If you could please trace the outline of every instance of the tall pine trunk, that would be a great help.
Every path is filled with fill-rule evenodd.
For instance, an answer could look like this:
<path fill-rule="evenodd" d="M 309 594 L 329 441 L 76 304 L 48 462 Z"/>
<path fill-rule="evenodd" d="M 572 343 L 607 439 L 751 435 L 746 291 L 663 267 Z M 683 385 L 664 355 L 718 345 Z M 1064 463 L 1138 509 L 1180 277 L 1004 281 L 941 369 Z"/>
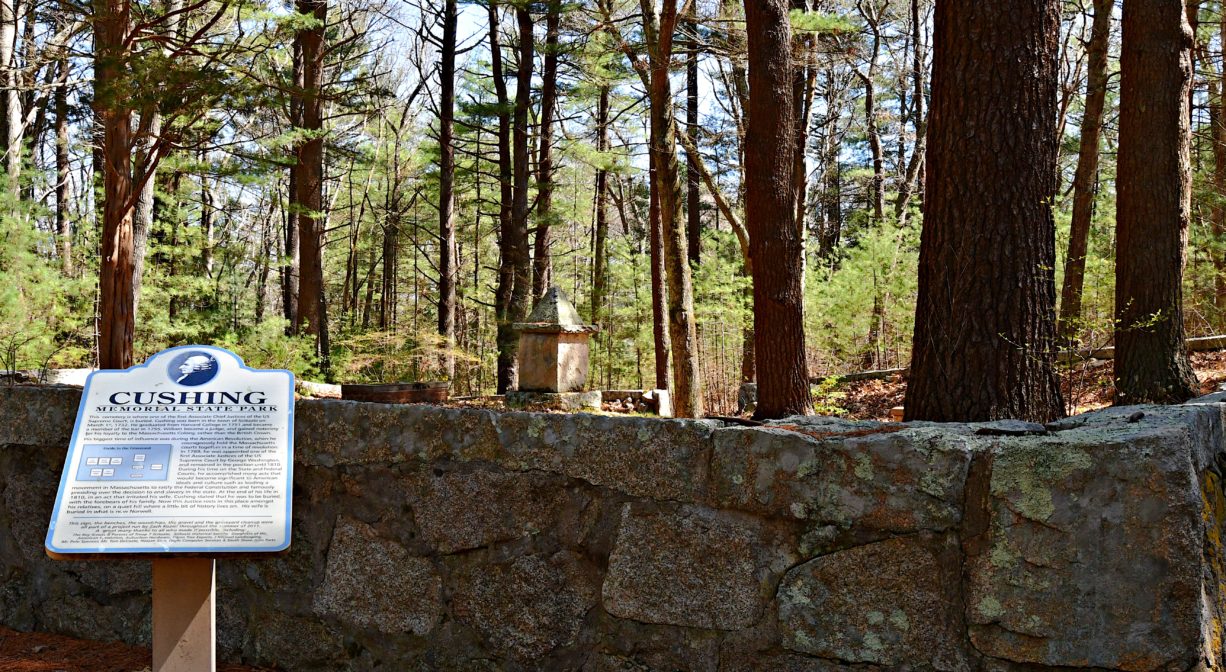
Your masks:
<path fill-rule="evenodd" d="M 445 351 L 441 358 L 443 373 L 447 380 L 455 379 L 455 355 L 456 282 L 457 278 L 454 255 L 456 248 L 454 197 L 455 151 L 454 142 L 455 66 L 458 16 L 456 0 L 445 0 L 441 57 L 439 111 L 439 139 L 440 151 L 439 174 L 439 233 L 440 245 L 438 313 L 438 334 L 443 338 Z"/>
<path fill-rule="evenodd" d="M 1078 163 L 1074 179 L 1074 196 L 1069 245 L 1066 256 L 1064 281 L 1062 286 L 1058 334 L 1064 340 L 1074 338 L 1081 319 L 1085 266 L 1089 234 L 1093 218 L 1099 160 L 1099 150 L 1107 89 L 1107 60 L 1114 0 L 1094 0 L 1094 16 L 1088 48 L 1087 85 L 1084 116 L 1082 121 Z"/>
<path fill-rule="evenodd" d="M 1192 35 L 1182 0 L 1129 0 L 1123 7 L 1123 29 L 1120 130 L 1117 187 L 1115 382 L 1117 404 L 1156 403 L 1179 403 L 1195 395 L 1198 386 L 1185 349 L 1182 301 L 1182 276 L 1189 219 L 1191 179 L 1190 166 L 1189 101 Z"/>
<path fill-rule="evenodd" d="M 796 110 L 788 4 L 786 0 L 766 0 L 746 3 L 746 30 L 748 39 L 750 104 L 746 141 L 746 209 L 753 274 L 755 361 L 757 366 L 758 402 L 754 417 L 763 419 L 813 413 L 804 348 L 802 270 L 803 241 L 795 224 L 794 168 L 796 159 Z"/>
<path fill-rule="evenodd" d="M 927 201 L 920 248 L 919 283 L 911 374 L 906 395 L 906 417 L 911 420 L 976 421 L 1010 418 L 1044 422 L 1062 415 L 1062 403 L 1054 366 L 1054 223 L 1050 203 L 1054 194 L 1057 136 L 1058 41 L 1061 3 L 1057 0 L 938 0 L 936 5 L 931 112 L 928 129 Z"/>
<path fill-rule="evenodd" d="M 307 134 L 298 152 L 295 202 L 298 208 L 300 273 L 297 326 L 300 331 L 316 336 L 316 353 L 321 359 L 321 368 L 327 376 L 327 343 L 323 264 L 324 221 L 323 214 L 323 157 L 324 149 L 322 88 L 325 50 L 324 37 L 327 14 L 326 0 L 296 0 L 299 13 L 315 18 L 311 25 L 300 30 L 298 34 L 302 52 L 303 73 L 301 130 Z"/>
<path fill-rule="evenodd" d="M 129 54 L 128 30 L 131 14 L 129 0 L 101 0 L 94 5 L 94 71 L 95 107 L 102 126 L 103 197 L 102 256 L 100 261 L 99 348 L 99 367 L 105 369 L 123 369 L 133 365 L 134 313 L 134 266 L 132 200 L 133 183 L 131 162 L 132 138 L 131 115 L 124 83 L 126 62 Z"/>

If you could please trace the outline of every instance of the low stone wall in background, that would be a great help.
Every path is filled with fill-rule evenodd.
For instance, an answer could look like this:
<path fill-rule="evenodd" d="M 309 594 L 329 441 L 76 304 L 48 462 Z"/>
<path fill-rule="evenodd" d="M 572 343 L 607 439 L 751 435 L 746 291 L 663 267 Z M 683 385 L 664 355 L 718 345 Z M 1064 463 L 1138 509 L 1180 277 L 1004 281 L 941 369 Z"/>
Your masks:
<path fill-rule="evenodd" d="M 1221 666 L 1226 577 L 1223 406 L 1210 399 L 1200 404 L 1107 410 L 1055 423 L 1036 436 L 999 435 L 1017 430 L 991 425 L 890 425 L 810 418 L 759 428 L 724 426 L 718 422 L 518 413 L 305 400 L 297 406 L 293 547 L 283 558 L 219 561 L 219 645 L 221 658 L 297 670 L 478 670 L 482 669 L 685 670 L 1030 670 L 1037 666 L 1178 671 Z M 0 624 L 147 645 L 150 637 L 150 565 L 141 561 L 55 562 L 45 558 L 42 545 L 79 398 L 73 388 L 0 388 Z"/>

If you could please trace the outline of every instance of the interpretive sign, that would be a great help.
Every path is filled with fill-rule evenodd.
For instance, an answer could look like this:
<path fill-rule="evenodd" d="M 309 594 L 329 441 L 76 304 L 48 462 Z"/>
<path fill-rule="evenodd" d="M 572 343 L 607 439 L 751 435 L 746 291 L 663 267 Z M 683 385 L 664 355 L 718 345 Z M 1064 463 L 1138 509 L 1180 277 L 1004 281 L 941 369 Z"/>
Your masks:
<path fill-rule="evenodd" d="M 142 364 L 123 371 L 96 371 L 87 378 L 45 544 L 50 555 L 161 553 L 208 554 L 274 552 L 285 550 L 290 542 L 294 374 L 284 370 L 250 370 L 234 352 L 210 346 L 186 346 L 163 351 Z"/>

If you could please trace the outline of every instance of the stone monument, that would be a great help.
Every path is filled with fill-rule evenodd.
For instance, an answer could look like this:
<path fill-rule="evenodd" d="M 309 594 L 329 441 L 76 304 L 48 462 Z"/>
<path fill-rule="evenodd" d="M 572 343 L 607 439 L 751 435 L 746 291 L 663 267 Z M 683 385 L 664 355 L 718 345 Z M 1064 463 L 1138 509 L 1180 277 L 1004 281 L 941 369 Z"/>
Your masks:
<path fill-rule="evenodd" d="M 584 323 L 573 305 L 559 287 L 551 287 L 533 309 L 526 322 L 514 324 L 514 328 L 520 333 L 518 389 L 507 393 L 507 404 L 512 407 L 566 410 L 600 410 L 602 394 L 598 391 L 585 391 L 589 367 L 589 337 L 599 331 L 598 327 Z"/>

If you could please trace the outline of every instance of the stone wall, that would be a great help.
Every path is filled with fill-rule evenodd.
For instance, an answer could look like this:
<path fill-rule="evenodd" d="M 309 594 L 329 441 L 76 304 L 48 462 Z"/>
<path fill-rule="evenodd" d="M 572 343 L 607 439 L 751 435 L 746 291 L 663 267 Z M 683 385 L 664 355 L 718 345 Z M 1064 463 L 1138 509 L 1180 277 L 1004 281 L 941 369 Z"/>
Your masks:
<path fill-rule="evenodd" d="M 306 400 L 297 409 L 293 547 L 285 557 L 219 562 L 219 645 L 223 658 L 296 670 L 495 670 L 1032 670 L 1046 667 L 1181 671 L 1221 667 L 1226 554 L 1221 535 L 1226 509 L 1222 406 L 1211 399 L 1196 405 L 1110 409 L 1043 427 L 861 423 L 804 418 L 766 428 L 729 427 L 713 422 L 475 411 Z M 52 562 L 41 548 L 80 392 L 69 388 L 0 388 L 0 624 L 101 639 L 149 642 L 149 564 L 141 561 Z"/>

